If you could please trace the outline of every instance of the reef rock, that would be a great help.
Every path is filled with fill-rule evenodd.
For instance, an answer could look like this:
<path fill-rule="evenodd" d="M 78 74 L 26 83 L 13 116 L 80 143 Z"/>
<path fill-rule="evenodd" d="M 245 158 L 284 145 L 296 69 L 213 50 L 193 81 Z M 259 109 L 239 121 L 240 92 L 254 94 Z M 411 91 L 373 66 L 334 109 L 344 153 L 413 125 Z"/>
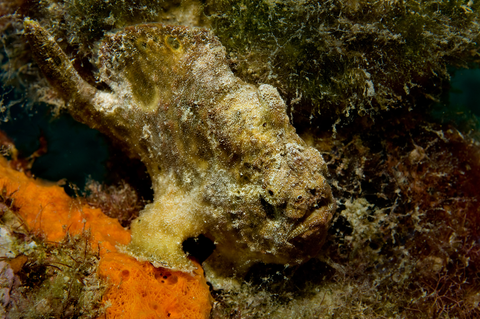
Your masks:
<path fill-rule="evenodd" d="M 215 36 L 205 29 L 149 24 L 132 26 L 106 36 L 98 46 L 97 58 L 98 80 L 108 85 L 110 90 L 98 90 L 82 79 L 53 37 L 36 22 L 25 19 L 25 33 L 39 66 L 51 84 L 65 101 L 66 107 L 75 118 L 122 142 L 128 152 L 144 161 L 152 180 L 155 198 L 132 223 L 132 241 L 127 249 L 135 256 L 172 269 L 191 271 L 194 267 L 182 249 L 182 242 L 202 234 L 216 242 L 215 266 L 232 265 L 234 269 L 244 268 L 253 262 L 297 264 L 318 253 L 325 238 L 336 205 L 324 175 L 326 165 L 319 152 L 306 144 L 296 133 L 286 114 L 286 105 L 275 88 L 269 85 L 253 86 L 234 76 L 227 63 L 224 48 Z"/>

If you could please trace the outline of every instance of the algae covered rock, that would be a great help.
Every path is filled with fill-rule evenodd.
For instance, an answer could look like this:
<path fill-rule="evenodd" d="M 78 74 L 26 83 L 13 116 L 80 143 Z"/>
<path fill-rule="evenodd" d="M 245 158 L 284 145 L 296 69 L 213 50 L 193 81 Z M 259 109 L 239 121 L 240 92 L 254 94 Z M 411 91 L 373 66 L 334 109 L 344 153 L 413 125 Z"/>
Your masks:
<path fill-rule="evenodd" d="M 479 21 L 479 3 L 475 1 L 446 1 L 438 0 L 420 1 L 408 0 L 404 1 L 336 0 L 332 1 L 294 0 L 208 0 L 205 13 L 210 17 L 212 29 L 226 48 L 237 76 L 252 83 L 266 83 L 276 86 L 290 107 L 295 119 L 298 123 L 343 119 L 366 115 L 374 117 L 396 108 L 424 108 L 440 94 L 449 77 L 446 66 L 453 65 L 463 67 L 478 61 Z"/>
<path fill-rule="evenodd" d="M 152 179 L 155 198 L 132 224 L 132 243 L 127 247 L 134 255 L 174 269 L 192 270 L 193 266 L 182 249 L 182 242 L 202 234 L 216 242 L 215 264 L 232 263 L 238 270 L 255 261 L 270 263 L 301 263 L 317 253 L 325 238 L 336 205 L 324 175 L 326 166 L 319 152 L 309 146 L 297 135 L 286 114 L 286 105 L 275 88 L 269 85 L 254 86 L 246 83 L 233 75 L 225 59 L 225 50 L 216 37 L 204 29 L 148 24 L 129 27 L 105 37 L 97 52 L 98 79 L 110 88 L 103 91 L 91 86 L 78 75 L 67 56 L 48 33 L 36 22 L 25 19 L 25 33 L 41 70 L 66 103 L 67 110 L 78 120 L 100 130 L 123 144 L 128 152 L 144 162 Z"/>

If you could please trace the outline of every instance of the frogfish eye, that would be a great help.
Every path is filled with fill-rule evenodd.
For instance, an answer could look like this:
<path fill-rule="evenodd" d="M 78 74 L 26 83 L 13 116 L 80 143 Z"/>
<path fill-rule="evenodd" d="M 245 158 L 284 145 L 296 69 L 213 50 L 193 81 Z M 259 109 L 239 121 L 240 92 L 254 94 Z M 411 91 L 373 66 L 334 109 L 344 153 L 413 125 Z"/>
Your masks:
<path fill-rule="evenodd" d="M 181 45 L 177 38 L 170 36 L 166 36 L 165 40 L 166 44 L 170 49 L 174 50 L 178 50 L 181 46 Z"/>

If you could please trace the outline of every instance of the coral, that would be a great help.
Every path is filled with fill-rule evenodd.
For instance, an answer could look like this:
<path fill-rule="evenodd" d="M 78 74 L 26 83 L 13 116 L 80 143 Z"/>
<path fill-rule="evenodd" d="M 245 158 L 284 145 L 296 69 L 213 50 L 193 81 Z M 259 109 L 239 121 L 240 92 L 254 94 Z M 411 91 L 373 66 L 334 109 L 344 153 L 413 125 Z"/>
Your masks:
<path fill-rule="evenodd" d="M 249 82 L 270 84 L 276 86 L 287 101 L 297 122 L 311 122 L 313 117 L 318 122 L 336 121 L 338 117 L 348 122 L 353 116 L 368 114 L 375 118 L 380 113 L 396 108 L 410 109 L 427 106 L 441 91 L 442 87 L 448 80 L 447 65 L 465 66 L 478 61 L 479 23 L 479 3 L 475 1 L 420 1 L 412 0 L 402 1 L 338 0 L 322 2 L 310 0 L 299 1 L 295 0 L 208 0 L 206 9 L 211 21 L 212 28 L 229 53 L 236 75 Z"/>
<path fill-rule="evenodd" d="M 100 275 L 109 278 L 109 282 L 112 286 L 104 297 L 110 306 L 106 313 L 107 318 L 186 318 L 190 319 L 197 318 L 209 318 L 211 306 L 211 296 L 200 266 L 196 263 L 197 268 L 192 275 L 180 272 L 172 271 L 162 268 L 156 268 L 147 262 L 138 262 L 133 258 L 123 254 L 112 253 L 101 259 L 99 271 Z"/>
<path fill-rule="evenodd" d="M 152 24 L 130 27 L 105 37 L 98 50 L 98 79 L 110 87 L 109 92 L 96 89 L 90 85 L 76 72 L 67 56 L 47 32 L 36 22 L 25 18 L 25 34 L 42 71 L 61 97 L 65 98 L 67 110 L 78 120 L 99 129 L 125 145 L 127 151 L 144 162 L 152 179 L 155 198 L 132 224 L 132 240 L 128 249 L 135 255 L 174 269 L 194 270 L 182 249 L 182 241 L 203 234 L 216 242 L 216 248 L 211 265 L 218 270 L 232 269 L 224 265 L 231 263 L 240 273 L 255 261 L 300 264 L 319 252 L 336 205 L 323 175 L 325 166 L 321 155 L 297 136 L 286 115 L 286 106 L 275 88 L 269 85 L 252 86 L 235 77 L 227 65 L 224 48 L 208 30 Z"/>

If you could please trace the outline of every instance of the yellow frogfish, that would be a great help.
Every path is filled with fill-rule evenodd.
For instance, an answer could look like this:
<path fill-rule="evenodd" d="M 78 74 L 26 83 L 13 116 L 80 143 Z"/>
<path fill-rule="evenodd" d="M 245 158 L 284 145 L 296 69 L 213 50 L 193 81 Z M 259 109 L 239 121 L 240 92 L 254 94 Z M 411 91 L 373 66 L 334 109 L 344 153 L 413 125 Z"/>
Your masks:
<path fill-rule="evenodd" d="M 195 268 L 182 249 L 183 241 L 203 235 L 215 242 L 216 250 L 205 262 L 214 268 L 244 269 L 255 262 L 293 264 L 301 263 L 318 254 L 325 239 L 336 205 L 325 176 L 326 165 L 320 153 L 305 143 L 297 134 L 286 113 L 286 105 L 275 88 L 265 84 L 257 86 L 246 83 L 234 75 L 228 65 L 225 49 L 216 37 L 206 29 L 164 25 L 155 23 L 131 26 L 105 36 L 96 49 L 97 80 L 109 86 L 104 90 L 94 87 L 81 77 L 53 37 L 36 22 L 27 18 L 24 22 L 25 33 L 37 63 L 51 85 L 65 102 L 65 106 L 74 118 L 121 142 L 126 152 L 142 160 L 148 170 L 154 188 L 154 199 L 131 224 L 132 240 L 126 250 L 136 257 L 174 270 L 191 271 Z"/>

